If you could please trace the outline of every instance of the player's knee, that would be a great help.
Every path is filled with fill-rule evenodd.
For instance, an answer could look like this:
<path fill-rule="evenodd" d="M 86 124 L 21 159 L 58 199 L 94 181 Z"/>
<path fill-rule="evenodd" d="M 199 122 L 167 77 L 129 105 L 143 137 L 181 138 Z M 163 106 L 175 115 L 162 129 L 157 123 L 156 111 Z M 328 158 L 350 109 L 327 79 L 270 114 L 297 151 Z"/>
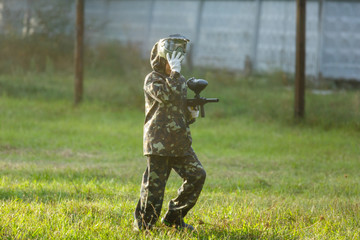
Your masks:
<path fill-rule="evenodd" d="M 205 182 L 206 176 L 206 171 L 202 168 L 200 168 L 197 172 L 197 178 L 199 183 L 203 184 Z"/>

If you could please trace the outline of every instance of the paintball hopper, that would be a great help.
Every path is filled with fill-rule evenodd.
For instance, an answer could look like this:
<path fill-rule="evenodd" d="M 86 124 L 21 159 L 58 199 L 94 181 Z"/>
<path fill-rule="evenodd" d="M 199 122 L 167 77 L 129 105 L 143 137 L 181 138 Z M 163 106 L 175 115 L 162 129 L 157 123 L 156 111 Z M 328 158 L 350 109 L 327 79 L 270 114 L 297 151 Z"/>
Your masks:
<path fill-rule="evenodd" d="M 187 86 L 198 96 L 200 93 L 202 91 L 207 87 L 208 83 L 206 80 L 202 79 L 200 79 L 190 78 L 187 82 Z"/>
<path fill-rule="evenodd" d="M 205 117 L 205 113 L 204 106 L 206 103 L 216 102 L 220 102 L 218 98 L 206 98 L 200 97 L 200 92 L 204 90 L 207 87 L 208 83 L 206 80 L 202 79 L 200 79 L 190 78 L 187 82 L 187 84 L 188 88 L 192 90 L 195 94 L 195 95 L 194 99 L 187 99 L 187 105 L 190 106 L 195 107 L 199 106 L 200 107 L 201 117 Z"/>

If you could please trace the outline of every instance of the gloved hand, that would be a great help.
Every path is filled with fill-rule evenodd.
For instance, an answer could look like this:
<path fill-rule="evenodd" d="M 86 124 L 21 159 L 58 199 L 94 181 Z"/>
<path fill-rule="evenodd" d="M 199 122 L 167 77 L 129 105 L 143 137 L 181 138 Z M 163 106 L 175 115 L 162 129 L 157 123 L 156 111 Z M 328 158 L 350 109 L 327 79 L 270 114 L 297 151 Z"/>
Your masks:
<path fill-rule="evenodd" d="M 173 51 L 171 55 L 171 58 L 169 53 L 167 53 L 166 57 L 172 71 L 176 71 L 176 72 L 180 73 L 181 69 L 181 62 L 183 61 L 184 57 L 185 56 L 180 53 L 182 52 L 177 52 Z"/>
<path fill-rule="evenodd" d="M 199 115 L 199 111 L 197 107 L 194 107 L 188 106 L 188 110 L 190 111 L 192 118 L 197 118 Z"/>

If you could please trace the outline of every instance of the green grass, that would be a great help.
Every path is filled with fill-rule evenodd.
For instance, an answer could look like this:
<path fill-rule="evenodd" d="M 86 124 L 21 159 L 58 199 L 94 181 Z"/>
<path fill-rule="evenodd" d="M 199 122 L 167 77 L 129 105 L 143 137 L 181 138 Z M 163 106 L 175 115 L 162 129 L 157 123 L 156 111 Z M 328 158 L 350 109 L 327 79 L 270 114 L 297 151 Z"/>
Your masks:
<path fill-rule="evenodd" d="M 308 90 L 306 94 L 306 119 L 300 122 L 293 120 L 293 92 L 290 84 L 283 85 L 275 76 L 258 76 L 251 79 L 241 79 L 225 73 L 204 72 L 195 73 L 210 82 L 203 96 L 221 98 L 219 103 L 206 105 L 206 118 L 200 119 L 192 126 L 193 146 L 207 172 L 207 180 L 198 203 L 185 220 L 196 227 L 195 233 L 180 232 L 158 225 L 154 231 L 138 233 L 132 231 L 133 213 L 139 194 L 141 178 L 145 167 L 145 159 L 142 155 L 143 102 L 142 81 L 147 70 L 143 69 L 139 72 L 126 72 L 120 76 L 104 76 L 88 73 L 85 84 L 85 99 L 82 105 L 75 108 L 72 104 L 73 76 L 65 74 L 48 74 L 22 73 L 0 76 L 0 239 L 195 239 L 358 239 L 360 235 L 360 176 L 357 171 L 360 167 L 360 92 L 335 90 L 331 95 L 317 95 Z M 166 191 L 164 211 L 167 207 L 166 202 L 176 195 L 181 179 L 173 173 L 170 177 Z"/>

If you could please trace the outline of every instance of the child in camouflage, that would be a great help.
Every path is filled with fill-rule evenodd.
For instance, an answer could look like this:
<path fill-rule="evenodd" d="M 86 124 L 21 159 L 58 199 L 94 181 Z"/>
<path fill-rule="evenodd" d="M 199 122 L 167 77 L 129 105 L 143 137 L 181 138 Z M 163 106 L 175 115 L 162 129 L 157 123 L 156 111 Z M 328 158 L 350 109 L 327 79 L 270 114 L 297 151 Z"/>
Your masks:
<path fill-rule="evenodd" d="M 135 218 L 134 226 L 135 230 L 151 229 L 160 217 L 166 183 L 172 168 L 184 181 L 178 192 L 178 196 L 170 201 L 168 210 L 161 221 L 165 225 L 177 228 L 195 230 L 192 226 L 185 223 L 183 219 L 191 208 L 195 205 L 204 184 L 206 173 L 191 146 L 192 142 L 189 125 L 194 122 L 200 111 L 186 106 L 187 90 L 186 80 L 180 73 L 182 60 L 183 60 L 188 39 L 178 34 L 159 40 L 153 47 L 150 60 L 153 71 L 146 76 L 144 84 L 145 104 L 145 119 L 143 145 L 144 154 L 147 158 L 147 167 L 143 175 L 140 197 L 134 214 Z"/>

